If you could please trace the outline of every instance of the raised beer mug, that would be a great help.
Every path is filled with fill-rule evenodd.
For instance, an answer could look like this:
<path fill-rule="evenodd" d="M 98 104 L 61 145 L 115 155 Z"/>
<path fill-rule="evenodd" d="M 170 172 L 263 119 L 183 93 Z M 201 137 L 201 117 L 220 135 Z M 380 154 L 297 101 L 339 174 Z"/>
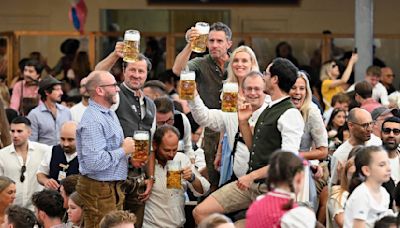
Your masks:
<path fill-rule="evenodd" d="M 167 167 L 167 189 L 180 189 L 182 188 L 181 177 L 181 171 L 182 173 L 181 166 L 181 162 L 179 161 L 168 160 L 166 165 Z"/>
<path fill-rule="evenodd" d="M 150 140 L 149 132 L 147 131 L 142 131 L 136 130 L 138 131 L 134 131 L 134 137 L 133 135 L 135 149 L 133 154 L 132 159 L 135 161 L 141 162 L 145 162 L 147 161 L 150 149 Z"/>
<path fill-rule="evenodd" d="M 140 51 L 139 47 L 140 41 L 140 35 L 139 31 L 135 30 L 127 30 L 126 32 L 125 30 L 124 41 L 123 56 L 123 61 L 128 62 L 134 62 L 138 61 Z"/>
<path fill-rule="evenodd" d="M 182 71 L 180 76 L 179 89 L 179 93 L 180 99 L 185 100 L 193 100 L 194 98 L 196 87 L 195 76 L 195 72 L 193 71 Z"/>
<path fill-rule="evenodd" d="M 223 86 L 222 105 L 223 106 L 221 108 L 223 112 L 237 112 L 238 100 L 238 90 L 239 88 L 237 83 L 225 83 Z"/>
<path fill-rule="evenodd" d="M 192 41 L 191 46 L 192 51 L 198 53 L 202 53 L 206 51 L 207 45 L 208 36 L 210 28 L 209 24 L 204 22 L 197 22 L 195 26 L 199 34 L 199 35 L 196 39 Z"/>

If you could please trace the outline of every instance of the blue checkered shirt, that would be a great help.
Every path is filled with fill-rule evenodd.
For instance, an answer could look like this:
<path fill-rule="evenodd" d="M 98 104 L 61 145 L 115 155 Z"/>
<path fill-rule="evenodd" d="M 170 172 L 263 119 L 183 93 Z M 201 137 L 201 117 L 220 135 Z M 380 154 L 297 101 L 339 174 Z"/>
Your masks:
<path fill-rule="evenodd" d="M 81 174 L 93 179 L 100 181 L 109 181 L 124 180 L 127 178 L 128 166 L 128 158 L 121 147 L 124 139 L 122 128 L 115 112 L 102 106 L 91 100 L 89 100 L 89 105 L 84 113 L 81 121 L 78 126 L 76 140 L 79 165 L 79 169 Z"/>

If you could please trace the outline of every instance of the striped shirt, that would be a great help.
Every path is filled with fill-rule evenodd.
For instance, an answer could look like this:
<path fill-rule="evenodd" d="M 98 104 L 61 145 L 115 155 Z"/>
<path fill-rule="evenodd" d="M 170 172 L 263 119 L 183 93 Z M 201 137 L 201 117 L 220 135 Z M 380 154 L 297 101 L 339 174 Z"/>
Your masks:
<path fill-rule="evenodd" d="M 109 181 L 124 180 L 127 178 L 128 166 L 128 158 L 121 147 L 124 139 L 123 132 L 119 121 L 114 111 L 106 108 L 98 104 L 92 100 L 89 100 L 89 105 L 82 117 L 82 119 L 78 126 L 76 139 L 76 143 L 79 163 L 79 170 L 81 174 L 98 181 Z"/>

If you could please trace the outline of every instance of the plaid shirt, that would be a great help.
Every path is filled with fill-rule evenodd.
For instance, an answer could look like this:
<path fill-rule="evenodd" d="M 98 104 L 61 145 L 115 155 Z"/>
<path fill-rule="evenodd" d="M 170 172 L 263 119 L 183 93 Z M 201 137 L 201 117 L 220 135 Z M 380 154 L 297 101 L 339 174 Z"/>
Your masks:
<path fill-rule="evenodd" d="M 78 127 L 76 140 L 78 157 L 80 168 L 79 166 L 80 173 L 98 181 L 109 181 L 124 180 L 127 178 L 128 166 L 128 158 L 121 147 L 124 139 L 123 132 L 119 121 L 114 111 L 103 107 L 91 100 L 89 100 L 89 105 L 84 113 L 81 121 Z"/>

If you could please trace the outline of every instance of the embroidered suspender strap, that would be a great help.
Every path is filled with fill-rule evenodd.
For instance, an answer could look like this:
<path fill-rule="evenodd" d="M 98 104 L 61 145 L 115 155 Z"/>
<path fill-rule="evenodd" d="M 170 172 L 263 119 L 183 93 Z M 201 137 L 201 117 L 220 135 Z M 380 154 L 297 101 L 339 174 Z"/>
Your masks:
<path fill-rule="evenodd" d="M 235 136 L 234 141 L 233 148 L 231 153 L 232 161 L 232 168 L 234 164 L 234 160 L 237 147 L 237 143 L 239 142 L 240 134 L 240 130 L 238 126 L 238 130 Z"/>

